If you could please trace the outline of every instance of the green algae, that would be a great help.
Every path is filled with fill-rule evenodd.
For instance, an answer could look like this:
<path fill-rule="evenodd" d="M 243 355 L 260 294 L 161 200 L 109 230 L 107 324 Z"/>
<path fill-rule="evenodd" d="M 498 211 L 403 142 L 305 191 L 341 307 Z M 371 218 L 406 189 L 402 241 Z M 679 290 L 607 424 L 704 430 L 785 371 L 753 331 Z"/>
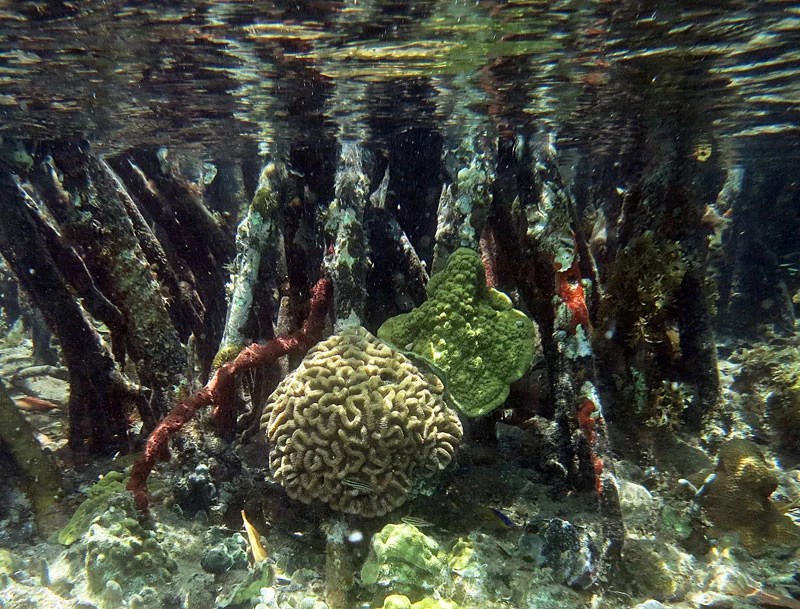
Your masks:
<path fill-rule="evenodd" d="M 258 566 L 249 572 L 245 580 L 240 583 L 231 591 L 230 595 L 223 599 L 217 606 L 221 608 L 230 607 L 235 607 L 247 603 L 252 603 L 253 599 L 258 599 L 261 589 L 267 587 L 271 586 L 274 580 L 274 568 L 269 562 L 264 561 Z"/>
<path fill-rule="evenodd" d="M 87 497 L 64 528 L 57 535 L 58 542 L 71 547 L 70 554 L 77 559 L 71 567 L 86 579 L 88 591 L 105 606 L 112 599 L 127 599 L 133 603 L 133 598 L 154 589 L 161 589 L 171 581 L 178 565 L 161 542 L 159 532 L 143 525 L 131 494 L 124 488 L 128 477 L 120 471 L 111 471 L 86 490 Z"/>
<path fill-rule="evenodd" d="M 55 502 L 57 496 L 61 491 L 61 478 L 53 459 L 42 448 L 36 438 L 36 431 L 20 411 L 8 393 L 4 385 L 0 382 L 0 445 L 7 447 L 16 463 L 25 476 L 25 491 L 31 502 L 37 522 L 41 526 L 49 509 Z"/>

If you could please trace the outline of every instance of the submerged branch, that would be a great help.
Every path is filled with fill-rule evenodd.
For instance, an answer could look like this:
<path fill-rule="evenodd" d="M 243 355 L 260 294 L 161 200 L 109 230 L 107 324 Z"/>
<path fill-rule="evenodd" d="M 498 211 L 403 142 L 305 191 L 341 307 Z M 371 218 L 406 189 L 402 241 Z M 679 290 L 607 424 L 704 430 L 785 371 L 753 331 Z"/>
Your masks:
<path fill-rule="evenodd" d="M 20 411 L 9 395 L 1 380 L 0 383 L 0 445 L 7 448 L 25 477 L 25 489 L 30 499 L 40 528 L 48 510 L 55 502 L 57 495 L 62 491 L 62 480 L 58 469 L 52 457 L 44 451 L 36 438 L 36 431 Z"/>
<path fill-rule="evenodd" d="M 254 344 L 242 350 L 233 360 L 226 363 L 215 371 L 210 381 L 199 391 L 178 403 L 149 436 L 144 451 L 134 464 L 127 488 L 133 493 L 136 504 L 143 511 L 148 509 L 147 480 L 157 461 L 168 456 L 168 442 L 170 437 L 181 429 L 199 409 L 214 404 L 218 410 L 224 408 L 233 398 L 236 376 L 243 371 L 274 362 L 286 354 L 305 350 L 321 338 L 330 301 L 332 288 L 329 280 L 324 278 L 316 283 L 312 290 L 309 315 L 300 330 L 287 336 L 276 338 L 262 345 Z"/>
<path fill-rule="evenodd" d="M 41 233 L 42 219 L 38 214 L 36 204 L 15 178 L 6 173 L 0 173 L 0 195 L 5 202 L 0 208 L 0 251 L 37 308 L 41 311 L 47 323 L 61 344 L 63 357 L 70 374 L 69 421 L 69 445 L 76 452 L 113 452 L 128 445 L 128 426 L 126 408 L 130 397 L 125 389 L 114 382 L 115 374 L 114 360 L 99 335 L 75 298 L 73 289 L 60 270 L 60 266 L 46 246 L 47 238 Z"/>

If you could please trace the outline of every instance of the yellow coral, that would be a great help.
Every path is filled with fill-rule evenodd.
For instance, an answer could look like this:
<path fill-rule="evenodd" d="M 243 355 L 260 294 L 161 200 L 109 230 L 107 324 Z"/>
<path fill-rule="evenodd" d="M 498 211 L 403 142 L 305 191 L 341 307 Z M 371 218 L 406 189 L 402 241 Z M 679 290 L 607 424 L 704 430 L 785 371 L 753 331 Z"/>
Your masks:
<path fill-rule="evenodd" d="M 434 375 L 422 373 L 409 359 L 380 341 L 361 327 L 347 329 L 320 343 L 310 351 L 298 369 L 283 381 L 269 399 L 261 424 L 270 442 L 270 466 L 274 476 L 291 497 L 307 503 L 321 500 L 337 510 L 370 517 L 382 515 L 402 505 L 408 498 L 415 481 L 432 475 L 449 465 L 461 440 L 462 428 L 457 415 L 443 402 L 443 384 Z"/>
<path fill-rule="evenodd" d="M 798 545 L 800 541 L 800 530 L 789 517 L 781 513 L 769 498 L 778 485 L 777 476 L 756 445 L 748 440 L 734 439 L 723 445 L 719 453 L 715 479 L 710 483 L 704 505 L 709 518 L 719 529 L 737 532 L 744 547 L 754 555 L 763 554 L 770 545 Z"/>

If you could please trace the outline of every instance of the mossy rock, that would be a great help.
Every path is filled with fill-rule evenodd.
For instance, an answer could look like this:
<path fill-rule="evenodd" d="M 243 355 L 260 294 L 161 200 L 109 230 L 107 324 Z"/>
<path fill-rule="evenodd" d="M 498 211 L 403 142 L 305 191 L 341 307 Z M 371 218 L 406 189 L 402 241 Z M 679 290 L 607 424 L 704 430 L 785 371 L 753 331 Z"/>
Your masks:
<path fill-rule="evenodd" d="M 126 599 L 148 587 L 160 590 L 170 583 L 173 573 L 177 571 L 177 565 L 160 541 L 157 532 L 141 525 L 137 518 L 138 514 L 131 494 L 126 492 L 115 496 L 106 510 L 92 521 L 88 531 L 79 540 L 85 552 L 84 571 L 90 592 L 100 597 L 108 587 L 110 581 L 116 582 L 122 595 Z"/>
<path fill-rule="evenodd" d="M 361 570 L 361 579 L 364 584 L 381 586 L 395 593 L 421 597 L 420 592 L 430 592 L 444 583 L 448 570 L 446 564 L 439 556 L 439 546 L 437 542 L 424 534 L 415 526 L 407 524 L 389 524 L 373 536 L 369 555 Z"/>
<path fill-rule="evenodd" d="M 486 286 L 483 264 L 479 255 L 471 250 L 462 247 L 451 255 L 444 269 L 432 277 L 427 287 L 428 300 L 415 310 L 389 319 L 378 329 L 378 337 L 400 350 L 424 359 L 444 380 L 450 400 L 465 416 L 474 417 L 487 414 L 502 404 L 508 396 L 511 383 L 524 375 L 540 348 L 539 334 L 535 325 L 523 312 L 513 309 L 511 301 L 505 294 Z"/>
<path fill-rule="evenodd" d="M 390 595 L 385 598 L 383 605 L 380 609 L 459 609 L 458 605 L 452 601 L 441 599 L 435 599 L 427 597 L 413 604 L 408 597 L 401 595 Z"/>
<path fill-rule="evenodd" d="M 112 496 L 127 492 L 125 489 L 126 479 L 123 473 L 115 471 L 110 471 L 102 478 L 88 488 L 86 500 L 80 504 L 70 520 L 58 534 L 57 539 L 60 544 L 68 546 L 73 544 L 87 532 L 95 519 L 107 510 L 112 501 Z"/>

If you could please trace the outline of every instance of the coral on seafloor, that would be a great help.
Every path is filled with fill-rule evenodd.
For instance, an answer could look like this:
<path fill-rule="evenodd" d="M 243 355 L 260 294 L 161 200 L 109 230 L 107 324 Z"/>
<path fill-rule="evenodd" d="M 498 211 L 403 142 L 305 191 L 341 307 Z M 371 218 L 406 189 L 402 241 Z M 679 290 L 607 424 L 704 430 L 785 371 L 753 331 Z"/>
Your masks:
<path fill-rule="evenodd" d="M 205 572 L 217 575 L 227 572 L 233 569 L 244 569 L 248 566 L 247 553 L 247 542 L 239 533 L 231 535 L 222 527 L 213 527 L 206 532 L 204 540 L 205 551 L 200 562 L 201 566 Z"/>
<path fill-rule="evenodd" d="M 765 554 L 771 547 L 778 546 L 800 547 L 800 528 L 771 502 L 770 496 L 778 486 L 778 479 L 774 467 L 769 464 L 757 446 L 749 440 L 734 439 L 725 443 L 720 449 L 714 476 L 707 484 L 707 491 L 703 500 L 704 510 L 711 522 L 720 530 L 737 532 L 742 545 L 752 554 L 756 556 Z"/>
<path fill-rule="evenodd" d="M 508 396 L 510 383 L 522 377 L 530 366 L 540 346 L 537 326 L 523 313 L 513 308 L 510 299 L 503 293 L 487 287 L 483 263 L 478 253 L 461 247 L 451 255 L 444 269 L 432 277 L 427 287 L 428 300 L 415 310 L 389 319 L 378 329 L 378 336 L 402 351 L 410 352 L 428 362 L 444 378 L 449 396 L 460 411 L 467 416 L 476 417 L 490 412 L 502 404 Z"/>
<path fill-rule="evenodd" d="M 405 594 L 412 598 L 420 598 L 438 588 L 445 582 L 449 570 L 447 564 L 439 557 L 440 549 L 439 544 L 432 538 L 424 534 L 415 526 L 403 523 L 387 525 L 373 536 L 369 555 L 361 570 L 361 581 L 368 586 L 374 585 L 392 592 Z"/>
<path fill-rule="evenodd" d="M 134 503 L 134 498 L 125 488 L 126 477 L 122 472 L 110 471 L 86 490 L 87 497 L 78 507 L 70 520 L 56 536 L 58 542 L 69 547 L 64 554 L 72 576 L 86 581 L 86 588 L 81 592 L 102 607 L 114 608 L 134 605 L 140 599 L 148 599 L 149 606 L 160 606 L 159 590 L 168 584 L 177 570 L 177 564 L 166 548 L 157 529 L 150 528 L 140 522 L 141 515 Z"/>
<path fill-rule="evenodd" d="M 456 413 L 444 403 L 442 383 L 433 375 L 423 373 L 406 357 L 380 341 L 361 327 L 350 327 L 315 346 L 296 370 L 281 383 L 269 399 L 261 422 L 270 443 L 270 466 L 275 477 L 291 497 L 306 502 L 321 501 L 338 510 L 370 517 L 382 515 L 407 502 L 415 483 L 439 472 L 451 463 L 462 438 L 462 428 Z"/>
<path fill-rule="evenodd" d="M 86 493 L 87 497 L 79 506 L 69 521 L 59 532 L 57 536 L 58 542 L 67 546 L 71 545 L 83 536 L 89 529 L 95 519 L 109 508 L 116 497 L 124 500 L 125 476 L 121 472 L 110 471 L 87 489 Z"/>
<path fill-rule="evenodd" d="M 177 569 L 176 563 L 161 546 L 154 531 L 143 528 L 135 518 L 119 514 L 119 510 L 111 508 L 97 519 L 83 538 L 86 550 L 85 563 L 85 572 L 90 590 L 97 595 L 107 593 L 110 582 L 117 582 L 124 598 L 140 592 L 144 587 L 161 588 L 170 582 L 173 574 Z M 129 514 L 135 514 L 135 509 L 131 500 Z"/>
<path fill-rule="evenodd" d="M 151 597 L 154 603 L 158 595 L 156 591 L 169 584 L 178 566 L 160 541 L 157 532 L 142 525 L 132 495 L 125 490 L 122 474 L 112 472 L 88 491 L 89 497 L 78 509 L 72 519 L 59 535 L 59 542 L 72 544 L 67 553 L 72 574 L 86 579 L 89 597 L 108 607 L 120 607 L 141 597 Z"/>
<path fill-rule="evenodd" d="M 460 608 L 457 604 L 451 601 L 442 599 L 435 599 L 428 597 L 414 603 L 407 597 L 402 595 L 391 595 L 386 597 L 381 609 L 456 609 Z"/>

